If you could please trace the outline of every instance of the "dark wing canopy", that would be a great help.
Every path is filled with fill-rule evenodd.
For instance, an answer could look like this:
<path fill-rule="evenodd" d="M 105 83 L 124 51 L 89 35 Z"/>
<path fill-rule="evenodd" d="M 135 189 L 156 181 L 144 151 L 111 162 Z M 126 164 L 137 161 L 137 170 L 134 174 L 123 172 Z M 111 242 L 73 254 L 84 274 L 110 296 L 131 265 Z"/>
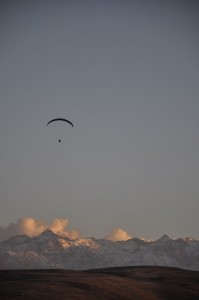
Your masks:
<path fill-rule="evenodd" d="M 63 121 L 69 123 L 73 128 L 73 123 L 70 121 L 66 119 L 62 118 L 56 118 L 51 120 L 47 123 L 47 127 L 50 123 L 57 121 Z"/>

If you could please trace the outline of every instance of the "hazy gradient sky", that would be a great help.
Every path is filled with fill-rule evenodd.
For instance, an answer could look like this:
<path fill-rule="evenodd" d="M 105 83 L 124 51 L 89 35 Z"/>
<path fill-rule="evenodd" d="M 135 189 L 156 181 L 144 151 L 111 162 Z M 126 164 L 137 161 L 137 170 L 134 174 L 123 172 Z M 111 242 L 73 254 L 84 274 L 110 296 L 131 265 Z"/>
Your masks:
<path fill-rule="evenodd" d="M 102 1 L 66 1 L 7 1 L 0 1 L 0 34 L 1 38 L 0 57 L 0 138 L 1 145 L 0 160 L 0 225 L 5 227 L 23 217 L 30 217 L 48 222 L 55 218 L 68 218 L 71 228 L 77 228 L 83 236 L 105 237 L 113 228 L 122 228 L 132 236 L 153 238 L 157 238 L 165 233 L 173 237 L 193 236 L 198 238 L 199 218 L 199 57 L 199 1 L 132 1 L 128 0 Z M 63 116 L 74 122 L 74 129 L 66 125 L 46 126 L 49 119 Z M 58 143 L 58 138 L 62 138 L 62 143 Z"/>

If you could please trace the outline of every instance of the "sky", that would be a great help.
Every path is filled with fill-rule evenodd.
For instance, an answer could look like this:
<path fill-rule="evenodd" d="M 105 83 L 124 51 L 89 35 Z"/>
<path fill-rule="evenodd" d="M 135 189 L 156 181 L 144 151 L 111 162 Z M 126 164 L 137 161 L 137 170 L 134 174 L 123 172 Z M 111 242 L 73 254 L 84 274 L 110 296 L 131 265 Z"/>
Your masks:
<path fill-rule="evenodd" d="M 182 1 L 95 0 L 91 1 L 69 0 L 43 1 L 1 0 L 0 5 L 0 34 L 1 38 L 0 55 L 0 138 L 1 143 L 0 160 L 0 233 L 30 233 L 30 223 L 39 230 L 59 225 L 57 231 L 74 232 L 75 236 L 103 238 L 116 232 L 115 236 L 157 238 L 165 234 L 174 237 L 192 236 L 198 238 L 199 220 L 198 216 L 199 206 L 199 44 L 199 4 L 197 0 Z M 75 126 L 60 122 L 47 126 L 48 121 L 57 117 L 69 119 Z"/>

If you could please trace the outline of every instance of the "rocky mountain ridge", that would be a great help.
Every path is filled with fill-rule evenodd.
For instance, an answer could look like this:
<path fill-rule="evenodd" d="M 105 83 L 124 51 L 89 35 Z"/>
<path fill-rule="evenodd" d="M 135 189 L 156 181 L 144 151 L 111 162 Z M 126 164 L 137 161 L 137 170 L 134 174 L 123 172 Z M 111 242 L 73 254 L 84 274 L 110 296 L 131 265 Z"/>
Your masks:
<path fill-rule="evenodd" d="M 71 240 L 67 238 L 56 234 L 48 229 L 38 236 L 32 238 L 25 235 L 18 236 L 14 236 L 0 243 L 0 269 L 57 269 L 55 268 L 81 270 L 123 266 L 145 266 L 149 265 L 154 266 L 163 266 L 178 267 L 193 270 L 199 270 L 199 240 L 192 238 L 184 238 L 172 239 L 166 235 L 155 241 L 146 241 L 138 238 L 134 238 L 126 241 L 114 242 L 103 239 L 87 238 L 83 239 Z"/>

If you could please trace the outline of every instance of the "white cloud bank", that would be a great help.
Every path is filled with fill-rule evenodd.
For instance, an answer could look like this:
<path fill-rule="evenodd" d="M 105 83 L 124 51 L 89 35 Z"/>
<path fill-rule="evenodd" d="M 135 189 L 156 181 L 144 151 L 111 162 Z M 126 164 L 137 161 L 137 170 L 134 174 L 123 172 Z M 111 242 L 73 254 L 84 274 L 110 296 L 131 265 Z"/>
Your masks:
<path fill-rule="evenodd" d="M 129 233 L 123 230 L 124 229 L 117 228 L 113 230 L 112 230 L 109 235 L 106 236 L 105 239 L 110 240 L 115 242 L 118 241 L 125 241 L 132 238 L 131 235 L 127 234 Z"/>
<path fill-rule="evenodd" d="M 52 230 L 55 234 L 59 234 L 59 235 L 67 237 L 72 240 L 77 239 L 81 237 L 80 234 L 79 230 L 74 229 L 74 230 L 69 231 L 67 228 L 70 220 L 66 219 L 56 218 L 50 223 L 49 224 L 44 221 L 38 220 L 31 217 L 25 217 L 23 218 L 19 218 L 16 223 L 11 223 L 6 227 L 4 227 L 0 226 L 0 241 L 2 241 L 12 236 L 18 235 L 22 235 L 24 234 L 31 237 L 36 236 L 40 234 L 44 231 L 48 229 Z M 122 229 L 118 228 L 113 230 L 104 238 L 115 242 L 118 241 L 124 241 L 130 239 L 131 239 L 131 235 L 130 235 L 125 231 Z"/>
<path fill-rule="evenodd" d="M 65 236 L 71 239 L 76 239 L 80 237 L 80 234 L 78 230 L 74 230 L 68 231 L 67 228 L 69 222 L 68 219 L 59 219 L 57 218 L 53 220 L 50 224 L 48 224 L 44 221 L 37 220 L 33 218 L 29 217 L 25 218 L 21 218 L 15 223 L 11 223 L 6 227 L 0 227 L 0 241 L 4 240 L 9 237 L 16 235 L 20 235 L 24 234 L 30 236 L 30 237 L 39 235 L 40 234 L 44 231 L 48 229 L 52 230 L 55 233 L 60 235 Z"/>

